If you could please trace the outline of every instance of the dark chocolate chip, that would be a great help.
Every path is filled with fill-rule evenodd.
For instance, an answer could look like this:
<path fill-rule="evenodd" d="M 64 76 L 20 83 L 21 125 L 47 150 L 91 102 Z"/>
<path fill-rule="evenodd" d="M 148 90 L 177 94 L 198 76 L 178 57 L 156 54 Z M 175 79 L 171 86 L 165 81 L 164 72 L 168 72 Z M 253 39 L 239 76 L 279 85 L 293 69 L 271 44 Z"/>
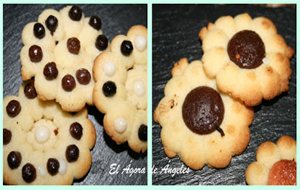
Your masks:
<path fill-rule="evenodd" d="M 78 140 L 80 140 L 82 136 L 82 132 L 83 128 L 82 128 L 81 124 L 80 124 L 77 122 L 73 123 L 70 125 L 69 131 L 72 137 Z"/>
<path fill-rule="evenodd" d="M 45 35 L 45 30 L 44 26 L 40 23 L 35 23 L 34 26 L 33 30 L 34 32 L 35 37 L 39 39 L 42 39 Z"/>
<path fill-rule="evenodd" d="M 46 26 L 49 30 L 51 33 L 52 36 L 53 34 L 56 30 L 58 25 L 58 21 L 56 17 L 52 15 L 49 15 L 45 22 Z"/>
<path fill-rule="evenodd" d="M 96 16 L 91 16 L 89 21 L 89 25 L 93 27 L 94 29 L 99 30 L 101 29 L 102 23 L 100 18 Z"/>
<path fill-rule="evenodd" d="M 80 42 L 77 38 L 73 37 L 71 39 L 70 37 L 67 41 L 67 47 L 70 53 L 78 55 L 76 54 L 79 54 L 80 48 Z"/>
<path fill-rule="evenodd" d="M 21 109 L 21 107 L 20 103 L 16 100 L 12 100 L 7 104 L 6 109 L 7 114 L 11 117 L 15 117 L 16 116 L 20 113 Z"/>
<path fill-rule="evenodd" d="M 102 88 L 103 94 L 107 97 L 111 97 L 115 95 L 116 93 L 117 88 L 114 82 L 110 81 L 108 81 L 104 83 Z"/>
<path fill-rule="evenodd" d="M 3 131 L 3 144 L 6 145 L 10 143 L 12 135 L 11 131 L 8 129 L 4 128 Z"/>
<path fill-rule="evenodd" d="M 54 131 L 55 136 L 57 136 L 59 132 L 57 127 Z"/>
<path fill-rule="evenodd" d="M 29 99 L 33 99 L 37 97 L 37 93 L 34 86 L 34 80 L 30 80 L 25 86 L 24 88 L 24 92 L 25 96 Z"/>
<path fill-rule="evenodd" d="M 53 176 L 57 174 L 59 169 L 60 165 L 58 160 L 54 158 L 49 158 L 47 162 L 47 169 L 49 173 L 49 174 Z"/>
<path fill-rule="evenodd" d="M 69 74 L 65 75 L 62 79 L 62 87 L 65 91 L 69 91 L 68 92 L 73 90 L 76 86 L 76 83 L 74 77 Z"/>
<path fill-rule="evenodd" d="M 55 63 L 54 62 L 50 62 L 46 64 L 43 70 L 43 73 L 45 77 L 47 80 L 51 80 L 55 79 L 58 75 L 58 70 Z"/>
<path fill-rule="evenodd" d="M 69 17 L 74 21 L 78 21 L 80 20 L 82 16 L 82 12 L 81 8 L 75 5 L 73 5 L 69 11 Z"/>
<path fill-rule="evenodd" d="M 22 176 L 24 181 L 28 183 L 29 183 L 33 182 L 36 178 L 36 170 L 34 166 L 32 164 L 28 163 L 24 165 L 22 169 Z"/>
<path fill-rule="evenodd" d="M 188 128 L 195 133 L 202 135 L 211 133 L 218 129 L 223 132 L 220 127 L 223 120 L 224 112 L 224 105 L 221 97 L 219 93 L 215 90 L 209 87 L 204 86 L 200 86 L 190 91 L 187 95 L 184 101 L 182 108 L 182 116 L 185 123 Z"/>
<path fill-rule="evenodd" d="M 141 141 L 147 141 L 147 126 L 143 124 L 141 125 L 140 126 L 138 132 L 138 136 Z"/>
<path fill-rule="evenodd" d="M 131 42 L 127 40 L 124 40 L 121 45 L 121 51 L 124 56 L 129 56 L 133 50 L 133 46 Z"/>
<path fill-rule="evenodd" d="M 73 162 L 77 161 L 77 160 L 79 156 L 79 151 L 78 147 L 74 144 L 70 145 L 66 148 L 66 150 L 65 155 L 68 162 Z"/>
<path fill-rule="evenodd" d="M 15 169 L 18 168 L 22 160 L 22 157 L 20 152 L 16 151 L 12 151 L 8 154 L 7 159 L 7 161 L 9 166 L 11 169 Z"/>
<path fill-rule="evenodd" d="M 31 61 L 36 63 L 41 61 L 43 57 L 43 53 L 41 47 L 36 45 L 32 45 L 29 49 L 29 53 L 28 51 L 29 54 L 28 54 Z"/>
<path fill-rule="evenodd" d="M 90 80 L 91 80 L 91 76 L 88 70 L 83 68 L 76 71 L 76 77 L 79 83 L 83 85 L 85 85 L 89 84 Z"/>
<path fill-rule="evenodd" d="M 263 62 L 263 58 L 265 57 L 265 47 L 263 42 L 259 35 L 256 32 L 248 30 L 244 30 L 237 33 L 233 36 L 229 42 L 227 47 L 227 51 L 231 61 L 233 62 L 241 68 L 250 69 L 256 68 L 260 66 Z"/>
<path fill-rule="evenodd" d="M 99 35 L 96 40 L 95 45 L 98 50 L 101 51 L 105 50 L 108 46 L 108 40 L 105 35 Z"/>

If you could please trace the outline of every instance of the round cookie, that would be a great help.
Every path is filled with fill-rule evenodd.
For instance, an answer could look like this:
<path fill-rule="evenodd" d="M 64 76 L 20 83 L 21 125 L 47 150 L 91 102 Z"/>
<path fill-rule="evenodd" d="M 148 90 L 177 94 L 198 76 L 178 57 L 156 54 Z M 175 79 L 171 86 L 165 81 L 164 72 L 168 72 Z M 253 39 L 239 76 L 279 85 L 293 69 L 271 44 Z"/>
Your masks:
<path fill-rule="evenodd" d="M 45 102 L 38 99 L 34 86 L 34 80 L 25 83 L 20 87 L 18 96 L 8 96 L 4 98 L 3 111 L 4 118 L 3 137 L 3 158 L 4 184 L 53 184 L 57 185 L 62 184 L 72 184 L 73 179 L 78 179 L 84 176 L 90 168 L 92 161 L 92 156 L 89 150 L 95 145 L 96 135 L 95 129 L 92 123 L 87 117 L 87 110 L 85 109 L 75 114 L 70 114 L 62 111 L 59 105 L 53 101 L 49 101 Z"/>
<path fill-rule="evenodd" d="M 98 110 L 105 114 L 104 119 L 104 128 L 106 132 L 116 143 L 120 144 L 128 141 L 129 147 L 136 152 L 144 152 L 147 147 L 147 28 L 141 25 L 135 25 L 130 28 L 126 36 L 124 35 L 119 35 L 114 38 L 111 43 L 111 51 L 104 52 L 97 57 L 94 64 L 93 72 L 95 80 L 96 81 L 93 93 L 93 100 Z"/>
<path fill-rule="evenodd" d="M 92 71 L 94 59 L 103 51 L 109 49 L 109 44 L 101 29 L 102 24 L 100 18 L 96 16 L 85 17 L 81 9 L 77 6 L 67 6 L 59 11 L 52 9 L 46 9 L 39 15 L 38 22 L 33 22 L 26 25 L 23 30 L 22 35 L 22 40 L 24 44 L 20 54 L 22 67 L 21 72 L 23 80 L 28 80 L 35 77 L 35 87 L 39 98 L 43 100 L 56 100 L 61 106 L 64 111 L 73 112 L 80 111 L 86 104 L 93 105 L 92 97 L 92 93 L 94 85 L 94 80 L 92 76 Z"/>
<path fill-rule="evenodd" d="M 215 80 L 211 80 L 204 74 L 202 61 L 194 61 L 189 64 L 187 59 L 183 58 L 176 63 L 172 70 L 172 79 L 166 85 L 164 90 L 165 96 L 159 103 L 154 113 L 154 120 L 162 126 L 161 137 L 165 152 L 168 157 L 175 157 L 177 154 L 183 162 L 192 169 L 200 169 L 206 164 L 211 167 L 220 168 L 224 168 L 230 163 L 232 156 L 241 154 L 248 145 L 250 137 L 250 132 L 249 128 L 254 116 L 254 111 L 228 96 L 217 91 Z"/>
<path fill-rule="evenodd" d="M 250 164 L 247 168 L 245 174 L 247 184 L 252 185 L 296 185 L 296 141 L 292 137 L 283 135 L 277 140 L 276 144 L 272 142 L 268 141 L 261 144 L 258 148 L 256 154 L 256 158 L 258 160 Z"/>
<path fill-rule="evenodd" d="M 204 65 L 204 69 L 207 75 L 211 78 L 216 78 L 218 88 L 220 91 L 240 100 L 249 106 L 253 106 L 257 105 L 264 99 L 268 100 L 273 98 L 283 92 L 288 90 L 289 79 L 291 74 L 290 59 L 294 52 L 285 42 L 283 38 L 278 34 L 272 21 L 264 17 L 258 17 L 253 19 L 246 13 L 234 17 L 228 16 L 221 17 L 214 23 L 209 23 L 207 27 L 203 27 L 199 33 L 199 36 L 202 41 L 203 56 L 202 60 Z"/>

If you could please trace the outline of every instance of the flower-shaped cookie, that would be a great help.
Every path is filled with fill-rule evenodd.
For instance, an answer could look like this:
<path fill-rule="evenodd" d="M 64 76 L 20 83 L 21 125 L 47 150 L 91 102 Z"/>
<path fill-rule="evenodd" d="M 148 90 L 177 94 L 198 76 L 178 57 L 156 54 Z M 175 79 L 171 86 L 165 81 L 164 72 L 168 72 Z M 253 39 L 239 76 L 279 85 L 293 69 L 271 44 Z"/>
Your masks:
<path fill-rule="evenodd" d="M 19 96 L 8 96 L 4 98 L 4 104 L 3 113 L 4 117 L 3 132 L 3 147 L 4 151 L 3 156 L 4 184 L 71 184 L 74 179 L 78 179 L 84 176 L 88 171 L 92 162 L 92 158 L 90 150 L 95 144 L 95 129 L 92 123 L 87 117 L 87 110 L 85 109 L 77 113 L 72 115 L 62 111 L 59 105 L 53 101 L 42 102 L 38 99 L 34 86 L 32 79 L 31 81 L 22 85 L 19 91 Z"/>
<path fill-rule="evenodd" d="M 97 57 L 94 64 L 93 72 L 96 83 L 95 84 L 93 95 L 93 99 L 96 107 L 105 114 L 104 121 L 104 128 L 107 134 L 118 144 L 128 141 L 130 148 L 137 152 L 144 152 L 147 147 L 147 28 L 141 25 L 131 26 L 126 36 L 124 35 L 119 35 L 114 38 L 111 43 L 111 51 L 104 52 Z"/>
<path fill-rule="evenodd" d="M 269 141 L 262 143 L 258 148 L 256 154 L 256 159 L 258 160 L 250 164 L 247 169 L 245 174 L 246 178 L 246 182 L 250 185 L 296 185 L 296 141 L 292 137 L 286 136 L 281 136 L 275 144 Z"/>
<path fill-rule="evenodd" d="M 288 90 L 289 79 L 291 74 L 290 63 L 290 59 L 293 54 L 293 49 L 287 46 L 283 38 L 278 34 L 274 25 L 270 20 L 264 17 L 258 17 L 253 19 L 246 13 L 234 17 L 228 16 L 220 17 L 214 24 L 209 23 L 207 27 L 203 27 L 198 35 L 202 41 L 203 57 L 204 69 L 207 75 L 211 78 L 216 78 L 218 89 L 222 92 L 230 95 L 235 98 L 240 100 L 249 106 L 254 106 L 260 103 L 264 99 L 269 100 L 283 92 Z"/>
<path fill-rule="evenodd" d="M 249 125 L 251 124 L 254 115 L 252 110 L 227 95 L 222 94 L 217 91 L 215 80 L 211 80 L 205 75 L 201 61 L 193 61 L 190 65 L 186 59 L 182 59 L 172 68 L 172 79 L 165 85 L 165 96 L 160 102 L 154 113 L 154 120 L 162 126 L 161 137 L 165 152 L 169 158 L 178 155 L 185 164 L 193 169 L 200 169 L 206 164 L 212 167 L 219 168 L 225 167 L 230 163 L 232 156 L 242 153 L 248 144 L 250 137 Z"/>
<path fill-rule="evenodd" d="M 71 112 L 79 111 L 87 104 L 92 105 L 92 93 L 94 85 L 94 81 L 92 74 L 93 62 L 97 55 L 108 48 L 108 39 L 102 34 L 101 27 L 101 19 L 96 16 L 85 18 L 80 8 L 76 6 L 67 6 L 58 12 L 53 9 L 46 9 L 40 15 L 37 22 L 30 23 L 25 26 L 22 33 L 22 39 L 24 46 L 21 51 L 21 61 L 22 67 L 21 71 L 23 80 L 27 80 L 33 77 L 35 78 L 35 88 L 40 99 L 45 100 L 56 100 L 61 106 L 63 110 Z"/>

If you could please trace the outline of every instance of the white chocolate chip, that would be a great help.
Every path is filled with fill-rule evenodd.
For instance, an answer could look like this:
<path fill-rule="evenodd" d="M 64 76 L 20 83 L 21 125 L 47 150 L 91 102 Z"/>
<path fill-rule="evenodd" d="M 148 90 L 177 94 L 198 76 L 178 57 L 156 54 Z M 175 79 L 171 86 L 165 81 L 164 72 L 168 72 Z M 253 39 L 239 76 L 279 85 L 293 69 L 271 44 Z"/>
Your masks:
<path fill-rule="evenodd" d="M 45 176 L 46 174 L 46 169 L 42 166 L 38 166 L 38 170 L 41 176 Z"/>
<path fill-rule="evenodd" d="M 147 41 L 145 37 L 143 36 L 137 36 L 134 41 L 135 46 L 138 51 L 143 51 L 145 49 L 147 45 Z"/>
<path fill-rule="evenodd" d="M 114 123 L 115 130 L 119 133 L 123 133 L 126 129 L 127 127 L 127 123 L 125 119 L 121 117 L 120 117 L 116 119 Z"/>
<path fill-rule="evenodd" d="M 42 143 L 46 142 L 49 139 L 50 135 L 50 129 L 49 131 L 48 127 L 44 126 L 37 126 L 36 130 L 35 131 L 35 138 L 37 142 Z"/>
<path fill-rule="evenodd" d="M 107 76 L 111 76 L 115 74 L 115 69 L 116 71 L 115 64 L 111 62 L 106 62 L 103 64 L 103 68 L 104 72 Z"/>
<path fill-rule="evenodd" d="M 264 57 L 266 58 L 262 58 L 264 59 L 262 60 L 264 64 L 268 64 L 268 58 Z"/>
<path fill-rule="evenodd" d="M 144 84 L 143 81 L 139 80 L 135 80 L 137 81 L 134 81 L 134 93 L 138 96 L 143 96 L 145 92 Z"/>
<path fill-rule="evenodd" d="M 67 169 L 67 163 L 62 159 L 60 159 L 59 162 L 59 173 L 61 174 L 65 174 Z"/>

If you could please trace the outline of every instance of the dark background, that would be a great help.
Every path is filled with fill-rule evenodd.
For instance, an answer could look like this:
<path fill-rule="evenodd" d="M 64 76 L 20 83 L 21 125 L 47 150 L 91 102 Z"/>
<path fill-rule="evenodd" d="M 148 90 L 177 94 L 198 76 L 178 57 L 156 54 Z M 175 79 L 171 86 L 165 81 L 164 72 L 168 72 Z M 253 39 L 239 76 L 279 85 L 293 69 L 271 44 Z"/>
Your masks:
<path fill-rule="evenodd" d="M 147 154 L 137 154 L 130 150 L 127 144 L 117 145 L 104 133 L 102 125 L 103 115 L 93 107 L 88 107 L 89 117 L 93 121 L 97 133 L 96 144 L 92 151 L 93 157 L 93 163 L 88 175 L 74 183 L 75 185 L 80 184 L 147 184 L 147 174 L 133 174 L 130 178 L 129 174 L 122 174 L 110 175 L 109 172 L 111 164 L 115 163 L 120 165 L 121 170 L 130 164 L 132 168 L 147 168 Z M 20 71 L 20 61 L 19 54 L 22 47 L 21 34 L 22 30 L 27 23 L 37 21 L 39 15 L 45 8 L 52 8 L 58 10 L 66 5 L 9 5 L 5 4 L 3 10 L 4 20 L 4 58 L 3 62 L 4 78 L 4 86 L 3 96 L 16 95 L 22 82 Z M 79 5 L 82 9 L 86 17 L 96 15 L 100 17 L 102 21 L 102 29 L 104 33 L 110 41 L 115 36 L 119 34 L 126 34 L 128 30 L 132 25 L 141 24 L 147 26 L 147 5 L 133 5 Z"/>
<path fill-rule="evenodd" d="M 271 19 L 277 27 L 278 31 L 284 38 L 289 46 L 296 50 L 296 6 L 291 6 L 276 8 L 270 8 L 260 5 L 153 5 L 153 74 L 153 97 L 152 106 L 154 110 L 163 96 L 163 90 L 167 82 L 171 77 L 170 71 L 174 63 L 184 56 L 190 61 L 202 58 L 201 44 L 198 38 L 198 33 L 202 27 L 206 26 L 210 22 L 215 22 L 220 16 L 229 15 L 234 16 L 241 13 L 248 12 L 252 17 L 265 16 Z M 208 185 L 221 184 L 225 185 L 238 184 L 245 184 L 245 180 L 244 173 L 248 165 L 255 160 L 255 152 L 259 144 L 267 140 L 276 141 L 281 135 L 289 135 L 296 138 L 296 55 L 291 60 L 292 74 L 290 82 L 289 91 L 270 101 L 265 101 L 260 105 L 255 108 L 255 117 L 251 128 L 251 139 L 249 145 L 243 154 L 233 158 L 230 165 L 224 169 L 213 169 L 206 166 L 201 170 L 197 171 L 192 171 L 188 174 L 180 174 L 173 177 L 171 175 L 161 174 L 153 175 L 153 184 L 203 184 Z M 167 158 L 165 154 L 161 143 L 160 134 L 161 129 L 159 125 L 153 122 L 153 164 L 157 168 L 161 168 L 169 164 L 171 168 L 180 168 L 183 164 L 178 157 L 171 159 Z"/>

